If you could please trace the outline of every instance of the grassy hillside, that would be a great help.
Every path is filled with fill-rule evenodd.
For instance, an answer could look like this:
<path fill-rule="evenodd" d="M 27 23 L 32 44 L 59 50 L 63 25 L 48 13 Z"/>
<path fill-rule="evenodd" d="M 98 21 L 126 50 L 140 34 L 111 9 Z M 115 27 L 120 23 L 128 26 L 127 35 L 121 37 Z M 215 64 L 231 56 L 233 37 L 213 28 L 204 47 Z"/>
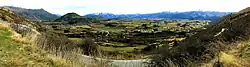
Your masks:
<path fill-rule="evenodd" d="M 65 44 L 66 45 L 71 44 L 73 47 L 73 44 L 68 42 L 70 40 L 66 39 L 64 41 L 63 37 L 53 33 L 54 32 L 45 32 L 47 31 L 43 29 L 37 24 L 33 23 L 18 15 L 17 15 L 9 10 L 9 9 L 4 7 L 0 7 L 0 58 L 0 66 L 7 67 L 83 67 L 84 65 L 83 63 L 79 61 L 79 58 L 77 58 L 78 54 L 81 54 L 81 52 L 78 52 L 72 48 L 71 49 L 73 50 L 66 50 Z"/>
<path fill-rule="evenodd" d="M 67 67 L 66 61 L 65 63 L 64 61 L 66 60 L 60 59 L 56 60 L 52 59 L 46 51 L 40 49 L 34 45 L 33 45 L 27 41 L 25 40 L 12 30 L 11 29 L 7 24 L 3 24 L 3 22 L 0 22 L 0 57 L 0 66 L 9 67 Z"/>
<path fill-rule="evenodd" d="M 247 61 L 249 57 L 247 54 L 249 46 L 250 36 L 249 30 L 250 24 L 249 25 L 250 18 L 250 11 L 246 9 L 237 13 L 229 15 L 220 20 L 219 23 L 207 28 L 206 30 L 199 32 L 196 34 L 192 36 L 187 38 L 181 42 L 176 44 L 177 46 L 169 48 L 170 47 L 165 47 L 160 50 L 159 49 L 159 54 L 156 54 L 153 58 L 153 66 L 161 67 L 166 66 L 182 66 L 180 67 L 187 66 L 205 66 L 203 67 L 212 66 L 216 66 L 220 67 L 222 66 L 229 67 L 227 66 L 234 67 L 248 67 L 250 62 L 250 61 Z"/>

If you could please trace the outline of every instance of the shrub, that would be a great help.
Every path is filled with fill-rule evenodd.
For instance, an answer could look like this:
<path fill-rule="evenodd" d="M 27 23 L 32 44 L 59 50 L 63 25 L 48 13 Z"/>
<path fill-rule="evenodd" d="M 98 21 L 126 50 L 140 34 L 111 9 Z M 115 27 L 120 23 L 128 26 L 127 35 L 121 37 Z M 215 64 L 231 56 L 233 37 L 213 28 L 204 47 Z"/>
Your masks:
<path fill-rule="evenodd" d="M 84 54 L 88 55 L 97 56 L 99 51 L 98 50 L 98 46 L 94 41 L 92 38 L 86 38 L 81 41 L 79 41 L 79 43 L 77 44 L 78 48 L 79 46 L 82 50 L 83 48 Z"/>
<path fill-rule="evenodd" d="M 58 54 L 58 53 L 66 51 L 71 51 L 76 48 L 77 48 L 75 44 L 65 36 L 61 34 L 53 33 L 54 32 L 44 31 L 46 32 L 41 32 L 41 36 L 40 34 L 38 41 L 37 39 L 38 46 L 40 46 L 40 47 L 45 49 L 46 50 L 56 54 L 57 56 Z"/>

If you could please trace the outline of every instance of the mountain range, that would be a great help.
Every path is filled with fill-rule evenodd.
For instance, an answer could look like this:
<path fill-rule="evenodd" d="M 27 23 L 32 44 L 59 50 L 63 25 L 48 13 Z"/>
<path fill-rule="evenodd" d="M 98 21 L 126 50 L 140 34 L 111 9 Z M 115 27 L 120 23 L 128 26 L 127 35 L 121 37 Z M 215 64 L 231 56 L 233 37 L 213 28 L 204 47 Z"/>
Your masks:
<path fill-rule="evenodd" d="M 47 21 L 54 20 L 60 17 L 54 14 L 50 13 L 47 11 L 43 9 L 29 9 L 17 7 L 9 6 L 4 6 L 7 7 L 12 11 L 19 15 L 24 17 L 30 20 L 31 21 Z"/>
<path fill-rule="evenodd" d="M 108 19 L 124 19 L 129 18 L 144 19 L 159 19 L 174 20 L 181 20 L 185 19 L 190 20 L 215 20 L 226 15 L 233 13 L 234 12 L 224 12 L 208 11 L 189 11 L 187 12 L 161 12 L 157 13 L 145 14 L 118 14 L 106 13 L 102 13 L 88 14 L 85 16 L 98 16 Z"/>
<path fill-rule="evenodd" d="M 219 19 L 219 18 L 229 14 L 233 13 L 235 12 L 226 12 L 208 11 L 189 11 L 185 12 L 160 12 L 156 13 L 142 14 L 121 14 L 103 13 L 96 13 L 84 15 L 86 17 L 99 17 L 107 19 L 156 19 L 173 20 L 211 20 L 213 21 Z M 61 18 L 59 17 L 63 15 L 54 14 L 50 13 L 47 11 L 43 9 L 28 9 L 19 7 L 9 6 L 4 6 L 7 7 L 12 11 L 19 15 L 24 17 L 32 21 L 53 21 Z"/>

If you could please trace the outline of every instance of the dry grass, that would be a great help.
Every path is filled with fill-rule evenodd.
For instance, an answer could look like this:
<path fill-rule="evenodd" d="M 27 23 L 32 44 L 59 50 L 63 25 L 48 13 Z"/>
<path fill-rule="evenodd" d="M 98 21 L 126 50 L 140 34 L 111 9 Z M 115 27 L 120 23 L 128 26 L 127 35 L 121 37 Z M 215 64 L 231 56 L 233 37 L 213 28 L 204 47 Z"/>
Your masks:
<path fill-rule="evenodd" d="M 223 65 L 223 66 L 227 67 L 231 66 L 229 67 L 242 67 L 242 66 L 239 61 L 240 61 L 238 57 L 237 59 L 234 55 L 227 54 L 223 52 L 222 51 L 219 55 L 219 59 L 220 61 Z"/>
<path fill-rule="evenodd" d="M 244 54 L 246 50 L 247 50 L 249 49 L 245 49 L 249 47 L 250 42 L 246 41 L 243 41 L 238 44 L 232 47 L 230 47 L 230 49 L 226 51 L 222 51 L 217 54 L 215 55 L 217 55 L 214 59 L 207 63 L 201 64 L 201 67 L 219 67 L 217 66 L 222 67 L 246 67 L 250 66 L 250 61 L 246 59 L 249 59 L 250 57 L 250 55 L 246 55 Z"/>
<path fill-rule="evenodd" d="M 21 43 L 16 43 L 11 40 L 14 38 L 10 38 L 14 35 L 18 35 L 7 25 L 9 24 L 1 23 L 0 26 L 1 27 L 0 31 L 0 57 L 1 55 L 0 61 L 0 65 L 6 67 L 27 67 L 38 66 L 43 67 L 48 66 L 49 63 L 54 63 L 52 62 L 43 55 L 46 55 L 47 54 L 43 51 L 39 50 L 36 48 L 31 46 L 25 45 Z"/>
<path fill-rule="evenodd" d="M 0 29 L 6 31 L 10 31 L 8 32 L 14 33 L 14 32 L 9 25 L 9 24 L 1 20 L 0 21 Z"/>
<path fill-rule="evenodd" d="M 58 65 L 64 67 L 83 67 L 86 65 L 82 62 L 80 62 L 80 59 L 79 54 L 82 54 L 82 50 L 78 49 L 80 48 L 74 47 L 74 43 L 70 43 L 72 42 L 70 41 L 66 38 L 64 38 L 60 36 L 56 35 L 52 35 L 48 34 L 46 34 L 50 32 L 48 32 L 44 34 L 32 36 L 33 37 L 35 37 L 33 41 L 33 42 L 30 43 L 37 44 L 35 45 L 45 50 L 51 54 L 52 55 L 48 56 L 50 58 L 55 61 L 56 61 L 55 65 Z M 50 36 L 48 37 L 45 36 Z M 53 37 L 50 37 L 51 36 Z"/>
<path fill-rule="evenodd" d="M 1 21 L 0 26 L 0 38 L 2 38 L 0 41 L 1 41 L 0 46 L 0 57 L 1 55 L 0 61 L 0 65 L 6 67 L 52 67 L 50 66 L 57 67 L 83 67 L 84 65 L 85 64 L 81 64 L 78 60 L 78 58 L 74 57 L 75 55 L 80 52 L 74 51 L 65 51 L 59 52 L 62 54 L 60 55 L 56 55 L 49 53 L 47 53 L 51 51 L 46 51 L 42 49 L 39 48 L 37 44 L 38 36 L 41 34 L 36 34 L 32 33 L 25 35 L 21 35 L 17 33 L 13 30 L 10 27 L 8 23 L 2 23 Z M 10 33 L 8 34 L 8 31 Z M 54 50 L 57 51 L 59 50 Z"/>
<path fill-rule="evenodd" d="M 5 22 L 1 20 L 0 21 L 0 29 L 3 30 L 7 31 L 12 33 L 12 36 L 11 37 L 14 42 L 19 43 L 26 44 L 29 42 L 26 42 L 30 40 L 27 40 L 21 36 L 21 35 L 17 33 L 10 27 L 10 23 Z"/>
<path fill-rule="evenodd" d="M 218 54 L 219 56 L 212 60 L 208 63 L 205 63 L 200 66 L 203 67 L 216 67 L 220 66 L 225 67 L 248 67 L 249 65 L 249 61 L 245 61 L 243 58 L 236 56 L 232 54 L 230 54 L 223 52 L 221 52 Z"/>

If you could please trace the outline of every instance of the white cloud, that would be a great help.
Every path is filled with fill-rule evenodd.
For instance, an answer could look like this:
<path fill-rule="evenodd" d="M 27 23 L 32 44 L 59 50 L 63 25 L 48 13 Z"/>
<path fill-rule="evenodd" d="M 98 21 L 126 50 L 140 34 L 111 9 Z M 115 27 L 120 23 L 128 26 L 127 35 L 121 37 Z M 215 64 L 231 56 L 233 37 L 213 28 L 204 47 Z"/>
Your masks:
<path fill-rule="evenodd" d="M 247 7 L 250 6 L 250 0 L 0 0 L 0 4 L 3 6 L 4 5 L 16 6 L 20 7 L 36 9 L 43 8 L 48 11 L 57 14 L 64 14 L 70 12 L 74 12 L 78 13 L 82 15 L 90 13 L 106 12 L 120 14 L 142 13 L 149 13 L 165 11 L 190 11 L 195 10 L 214 11 L 226 11 L 235 12 Z"/>

